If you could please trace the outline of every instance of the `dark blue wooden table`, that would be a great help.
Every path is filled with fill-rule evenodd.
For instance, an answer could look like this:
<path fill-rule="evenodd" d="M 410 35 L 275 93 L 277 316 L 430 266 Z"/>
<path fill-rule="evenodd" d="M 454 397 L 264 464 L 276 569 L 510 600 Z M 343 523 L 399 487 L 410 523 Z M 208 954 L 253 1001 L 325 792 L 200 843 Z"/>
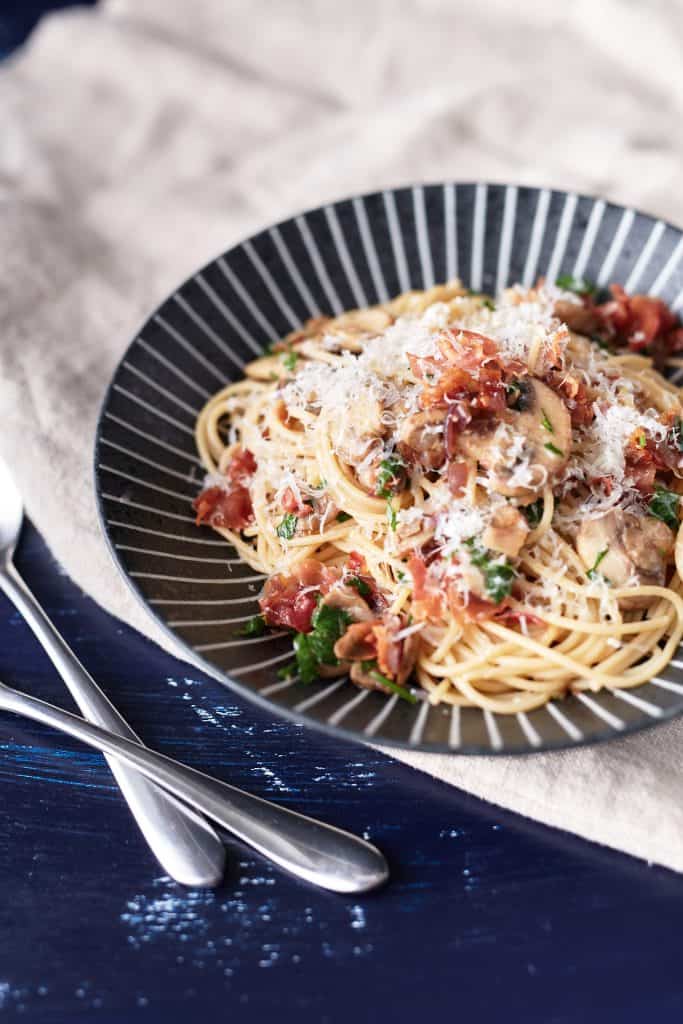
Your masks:
<path fill-rule="evenodd" d="M 329 1022 L 477 1020 L 551 1024 L 666 1024 L 683 1020 L 683 959 L 678 926 L 683 914 L 683 878 L 507 815 L 362 747 L 342 743 L 263 714 L 215 682 L 167 656 L 101 611 L 64 576 L 30 526 L 19 547 L 18 567 L 85 664 L 149 744 L 228 781 L 358 832 L 378 843 L 391 859 L 392 881 L 382 892 L 354 900 L 318 892 L 287 877 L 230 839 L 226 883 L 217 891 L 184 891 L 162 876 L 137 832 L 101 758 L 43 728 L 6 715 L 0 720 L 0 1016 L 54 1024 L 193 1021 L 197 1020 Z M 0 679 L 68 707 L 73 704 L 19 616 L 0 598 Z M 59 6 L 59 0 L 0 1 L 0 51 L 10 49 L 26 35 L 42 8 Z"/>

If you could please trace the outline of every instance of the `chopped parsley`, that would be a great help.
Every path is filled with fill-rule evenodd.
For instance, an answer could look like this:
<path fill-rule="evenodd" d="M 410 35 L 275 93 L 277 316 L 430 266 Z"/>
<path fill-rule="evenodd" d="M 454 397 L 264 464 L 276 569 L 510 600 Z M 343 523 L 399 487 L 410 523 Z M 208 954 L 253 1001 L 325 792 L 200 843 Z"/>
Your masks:
<path fill-rule="evenodd" d="M 279 537 L 284 540 L 290 540 L 294 535 L 297 527 L 298 517 L 293 513 L 287 513 L 276 528 L 276 532 Z"/>
<path fill-rule="evenodd" d="M 541 423 L 544 429 L 552 434 L 556 433 L 544 409 L 541 409 Z"/>
<path fill-rule="evenodd" d="M 491 310 L 495 310 L 495 304 L 491 298 L 485 297 L 482 301 L 482 305 L 486 308 Z"/>
<path fill-rule="evenodd" d="M 671 429 L 671 442 L 678 450 L 683 452 L 683 420 L 680 418 L 676 418 L 673 423 Z"/>
<path fill-rule="evenodd" d="M 502 600 L 510 594 L 516 575 L 515 569 L 507 558 L 495 555 L 474 538 L 464 540 L 464 545 L 468 548 L 471 564 L 480 570 L 484 578 L 486 594 L 495 604 L 499 604 Z"/>
<path fill-rule="evenodd" d="M 386 513 L 387 520 L 389 524 L 390 529 L 395 532 L 397 528 L 397 515 L 396 511 L 393 506 L 391 500 L 387 500 Z"/>
<path fill-rule="evenodd" d="M 377 661 L 361 661 L 361 667 L 369 676 L 382 685 L 398 695 L 403 699 L 412 704 L 417 703 L 417 697 L 406 688 L 398 684 L 380 672 L 378 668 Z"/>
<path fill-rule="evenodd" d="M 344 581 L 350 586 L 357 590 L 357 591 L 361 597 L 366 597 L 371 595 L 372 589 L 368 583 L 358 576 L 351 576 Z"/>
<path fill-rule="evenodd" d="M 587 296 L 595 294 L 597 290 L 596 285 L 582 278 L 576 278 L 568 273 L 560 276 L 556 279 L 557 286 L 566 291 L 569 291 L 581 296 Z"/>
<path fill-rule="evenodd" d="M 377 478 L 376 489 L 376 493 L 379 497 L 388 498 L 394 493 L 401 484 L 402 476 L 405 465 L 402 459 L 398 455 L 393 455 L 381 461 Z"/>
<path fill-rule="evenodd" d="M 280 357 L 285 369 L 290 372 L 294 372 L 296 368 L 298 360 L 298 353 L 292 349 L 291 349 Z"/>
<path fill-rule="evenodd" d="M 549 442 L 544 445 L 545 448 L 553 454 L 559 457 L 563 457 L 564 455 L 563 451 L 561 450 L 553 444 Z"/>
<path fill-rule="evenodd" d="M 647 445 L 647 439 L 645 434 L 640 434 L 637 439 L 637 443 L 640 448 L 645 448 Z"/>
<path fill-rule="evenodd" d="M 341 510 L 336 517 L 336 521 L 340 523 L 346 522 L 352 518 L 351 515 Z"/>
<path fill-rule="evenodd" d="M 334 645 L 344 634 L 352 618 L 344 610 L 319 603 L 312 617 L 311 624 L 313 629 L 308 633 L 296 633 L 293 643 L 296 661 L 301 680 L 308 684 L 318 677 L 320 664 L 335 665 L 339 663 L 334 653 Z"/>
<path fill-rule="evenodd" d="M 678 515 L 680 496 L 678 493 L 668 490 L 662 487 L 658 487 L 649 504 L 649 514 L 662 521 L 673 530 L 676 531 L 680 524 Z"/>
<path fill-rule="evenodd" d="M 524 516 L 531 527 L 534 528 L 538 526 L 543 516 L 544 508 L 544 503 L 543 498 L 538 498 L 536 501 L 529 505 L 521 507 L 521 511 Z"/>
<path fill-rule="evenodd" d="M 296 674 L 297 666 L 297 662 L 291 662 L 277 670 L 277 674 L 278 678 L 284 680 L 291 679 Z"/>
<path fill-rule="evenodd" d="M 246 637 L 255 637 L 262 636 L 266 630 L 266 623 L 262 614 L 257 614 L 248 620 L 241 629 L 237 631 L 236 635 Z"/>
<path fill-rule="evenodd" d="M 608 554 L 609 548 L 607 547 L 599 552 L 592 567 L 587 572 L 587 577 L 592 581 L 598 580 L 601 577 L 597 570 L 601 563 Z"/>

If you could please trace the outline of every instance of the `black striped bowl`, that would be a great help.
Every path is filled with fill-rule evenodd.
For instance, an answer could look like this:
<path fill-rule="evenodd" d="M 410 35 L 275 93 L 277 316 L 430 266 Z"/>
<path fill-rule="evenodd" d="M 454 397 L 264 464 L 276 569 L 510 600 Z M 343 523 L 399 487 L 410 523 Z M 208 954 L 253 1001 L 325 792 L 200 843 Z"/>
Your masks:
<path fill-rule="evenodd" d="M 397 698 L 357 689 L 345 679 L 309 685 L 279 680 L 277 671 L 292 658 L 288 637 L 245 639 L 234 635 L 243 622 L 257 611 L 256 599 L 262 582 L 221 538 L 195 527 L 190 503 L 203 476 L 193 445 L 193 422 L 205 400 L 228 381 L 239 377 L 244 363 L 309 317 L 382 301 L 411 288 L 426 288 L 457 275 L 472 289 L 493 292 L 516 280 L 530 285 L 540 274 L 551 280 L 563 272 L 660 296 L 675 308 L 683 306 L 683 238 L 679 229 L 630 209 L 573 193 L 501 185 L 448 184 L 408 187 L 346 200 L 306 213 L 264 231 L 214 260 L 182 285 L 152 315 L 128 349 L 106 395 L 96 439 L 96 484 L 103 528 L 120 569 L 152 614 L 207 668 L 243 694 L 298 719 L 357 738 L 430 751 L 510 753 L 552 749 L 622 735 L 680 714 L 683 709 L 683 655 L 654 681 L 633 690 L 574 696 L 525 715 L 501 716 L 478 710 L 407 704 Z"/>

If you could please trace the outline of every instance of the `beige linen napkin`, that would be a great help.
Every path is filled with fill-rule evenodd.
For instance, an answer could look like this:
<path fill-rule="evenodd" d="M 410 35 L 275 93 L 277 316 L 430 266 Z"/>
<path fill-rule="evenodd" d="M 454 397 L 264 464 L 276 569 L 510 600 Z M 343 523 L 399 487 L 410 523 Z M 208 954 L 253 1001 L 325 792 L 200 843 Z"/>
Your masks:
<path fill-rule="evenodd" d="M 46 20 L 23 52 L 0 70 L 0 450 L 16 471 L 32 518 L 69 574 L 103 606 L 168 648 L 169 641 L 132 597 L 111 562 L 96 522 L 91 464 L 96 414 L 109 376 L 145 313 L 198 265 L 254 230 L 298 210 L 351 193 L 415 180 L 482 179 L 539 183 L 602 193 L 681 222 L 683 209 L 679 180 L 683 143 L 679 129 L 683 94 L 679 57 L 683 24 L 675 5 L 614 0 L 510 4 L 506 0 L 338 3 L 334 0 L 113 0 L 92 11 L 73 10 Z M 606 746 L 520 759 L 394 755 L 427 772 L 515 811 L 683 871 L 683 721 Z"/>

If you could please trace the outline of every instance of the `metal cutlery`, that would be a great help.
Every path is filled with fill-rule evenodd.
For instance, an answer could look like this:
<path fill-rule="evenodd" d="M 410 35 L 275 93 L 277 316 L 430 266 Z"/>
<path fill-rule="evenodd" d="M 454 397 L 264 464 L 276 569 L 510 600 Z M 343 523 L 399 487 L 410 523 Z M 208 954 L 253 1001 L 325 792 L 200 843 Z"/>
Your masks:
<path fill-rule="evenodd" d="M 369 843 L 349 833 L 237 789 L 131 741 L 118 736 L 54 706 L 0 684 L 0 708 L 23 715 L 58 729 L 121 761 L 200 811 L 288 871 L 320 887 L 341 893 L 361 893 L 377 887 L 388 878 L 388 866 L 382 853 Z"/>
<path fill-rule="evenodd" d="M 215 886 L 220 882 L 224 871 L 225 850 L 219 837 L 206 821 L 128 766 L 114 759 L 109 766 L 149 846 L 166 873 L 184 885 Z M 130 741 L 140 743 L 138 737 L 100 689 L 58 632 L 13 565 L 13 556 L 23 517 L 21 496 L 5 463 L 0 458 L 0 588 L 13 603 L 31 628 L 65 682 L 82 713 L 93 722 Z"/>

